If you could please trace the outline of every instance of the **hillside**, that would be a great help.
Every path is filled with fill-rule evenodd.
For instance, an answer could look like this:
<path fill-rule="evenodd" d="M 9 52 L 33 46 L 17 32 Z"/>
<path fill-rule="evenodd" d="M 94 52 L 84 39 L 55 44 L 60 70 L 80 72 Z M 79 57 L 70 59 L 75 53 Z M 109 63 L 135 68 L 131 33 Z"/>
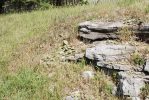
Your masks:
<path fill-rule="evenodd" d="M 104 71 L 99 68 L 95 68 L 94 64 L 87 64 L 85 58 L 79 62 L 72 62 L 62 61 L 62 55 L 68 55 L 78 51 L 84 52 L 90 45 L 89 43 L 86 43 L 77 38 L 79 34 L 78 33 L 78 27 L 79 23 L 86 21 L 92 21 L 96 20 L 105 21 L 126 21 L 130 22 L 137 23 L 141 21 L 148 23 L 149 19 L 149 2 L 146 0 L 127 0 L 125 1 L 104 1 L 98 4 L 94 5 L 80 5 L 71 7 L 67 7 L 51 8 L 47 10 L 9 14 L 4 14 L 0 15 L 0 88 L 0 99 L 4 99 L 9 100 L 13 99 L 16 100 L 38 100 L 61 100 L 72 94 L 77 94 L 83 100 L 121 100 L 121 97 L 117 97 L 112 94 L 113 85 L 115 81 L 113 77 L 106 75 Z M 147 51 L 149 48 L 149 46 L 145 39 L 144 41 L 138 40 L 136 41 L 133 36 L 128 30 L 120 31 L 126 34 L 122 34 L 120 39 L 114 40 L 114 43 L 130 43 L 134 45 L 143 48 L 138 52 L 142 56 L 143 54 L 147 55 L 149 52 L 140 51 L 145 49 Z M 82 77 L 82 73 L 85 71 L 91 71 L 95 73 L 94 79 L 87 80 Z M 149 94 L 149 87 L 147 84 L 142 94 L 142 98 L 146 98 Z M 66 50 L 68 52 L 62 52 Z"/>

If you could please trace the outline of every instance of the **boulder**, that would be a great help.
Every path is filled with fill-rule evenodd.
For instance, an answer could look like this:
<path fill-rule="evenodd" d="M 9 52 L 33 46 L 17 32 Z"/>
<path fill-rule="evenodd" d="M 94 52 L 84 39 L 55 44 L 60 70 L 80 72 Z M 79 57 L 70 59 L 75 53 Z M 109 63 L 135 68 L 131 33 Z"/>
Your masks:
<path fill-rule="evenodd" d="M 141 91 L 141 89 L 145 87 L 145 84 L 142 77 L 143 77 L 143 74 L 140 72 L 132 72 L 134 73 L 130 72 L 119 72 L 118 74 L 118 78 L 119 82 L 118 89 L 117 88 L 118 92 L 117 90 L 118 95 L 123 96 L 138 97 L 140 95 Z"/>

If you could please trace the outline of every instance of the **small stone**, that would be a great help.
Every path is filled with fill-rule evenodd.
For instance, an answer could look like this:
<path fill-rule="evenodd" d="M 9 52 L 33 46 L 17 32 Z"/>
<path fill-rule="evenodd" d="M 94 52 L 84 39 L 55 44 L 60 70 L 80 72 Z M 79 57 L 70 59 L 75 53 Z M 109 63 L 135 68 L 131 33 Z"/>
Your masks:
<path fill-rule="evenodd" d="M 64 40 L 63 43 L 63 45 L 68 45 L 68 41 Z"/>
<path fill-rule="evenodd" d="M 146 63 L 144 67 L 144 71 L 149 72 L 149 58 L 148 60 L 147 58 Z"/>
<path fill-rule="evenodd" d="M 55 88 L 55 85 L 50 85 L 49 88 L 49 92 L 53 93 Z"/>
<path fill-rule="evenodd" d="M 80 100 L 77 98 L 75 98 L 71 96 L 67 96 L 65 100 Z"/>
<path fill-rule="evenodd" d="M 75 91 L 71 93 L 70 92 L 70 96 L 68 96 L 64 99 L 67 100 L 80 100 L 80 91 Z"/>
<path fill-rule="evenodd" d="M 82 73 L 82 77 L 85 79 L 90 79 L 94 78 L 94 72 L 92 71 L 85 71 Z"/>
<path fill-rule="evenodd" d="M 112 94 L 115 95 L 117 94 L 117 87 L 115 85 L 112 90 Z"/>

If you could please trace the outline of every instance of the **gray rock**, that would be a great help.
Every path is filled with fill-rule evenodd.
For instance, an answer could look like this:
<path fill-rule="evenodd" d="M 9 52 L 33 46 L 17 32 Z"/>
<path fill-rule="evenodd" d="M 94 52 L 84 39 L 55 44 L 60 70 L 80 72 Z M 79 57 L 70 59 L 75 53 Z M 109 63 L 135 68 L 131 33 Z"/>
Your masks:
<path fill-rule="evenodd" d="M 110 44 L 100 44 L 92 48 L 87 48 L 86 51 L 85 57 L 92 60 L 97 60 L 99 62 L 104 62 L 119 61 L 125 59 L 127 59 L 129 54 L 133 53 L 135 50 L 136 49 L 132 46 L 128 45 L 116 45 L 112 44 L 114 45 Z"/>
<path fill-rule="evenodd" d="M 144 71 L 149 72 L 149 58 L 148 60 L 147 58 L 146 63 L 144 67 Z"/>
<path fill-rule="evenodd" d="M 87 39 L 92 40 L 96 40 L 100 39 L 98 40 L 109 39 L 118 39 L 118 36 L 116 34 L 112 33 L 104 33 L 92 32 L 88 33 L 90 34 L 85 34 L 85 32 L 81 32 L 80 31 L 79 36 L 84 38 Z"/>
<path fill-rule="evenodd" d="M 117 32 L 118 29 L 124 27 L 125 25 L 121 22 L 101 22 L 95 21 L 97 22 L 85 21 L 87 22 L 80 23 L 79 26 L 79 36 L 84 38 L 87 39 L 93 40 L 102 39 L 117 39 L 118 37 L 118 35 L 114 33 Z"/>
<path fill-rule="evenodd" d="M 138 72 L 132 72 L 134 73 L 128 72 L 120 72 L 118 73 L 119 77 L 119 82 L 118 89 L 117 93 L 119 93 L 119 95 L 126 96 L 134 97 L 138 97 L 140 95 L 141 91 L 142 88 L 145 87 L 145 84 L 142 78 L 142 76 L 143 78 L 142 73 Z"/>
<path fill-rule="evenodd" d="M 100 22 L 96 21 L 96 22 L 87 21 L 79 24 L 79 29 L 84 28 L 94 31 L 100 32 L 103 33 L 101 32 L 106 33 L 111 32 L 115 32 L 119 29 L 117 28 L 121 28 L 125 26 L 122 22 Z"/>
<path fill-rule="evenodd" d="M 102 67 L 100 68 L 105 68 L 113 70 L 122 71 L 127 71 L 132 70 L 130 69 L 134 67 L 130 65 L 128 65 L 124 64 L 126 65 L 122 64 L 116 64 L 112 63 L 114 64 L 110 63 L 97 62 L 97 66 Z"/>
<path fill-rule="evenodd" d="M 92 71 L 85 71 L 82 73 L 82 77 L 85 79 L 90 79 L 94 78 L 94 72 Z"/>
<path fill-rule="evenodd" d="M 79 24 L 79 33 L 80 37 L 91 40 L 104 39 L 116 39 L 118 38 L 118 34 L 115 34 L 119 32 L 117 31 L 125 27 L 126 28 L 130 30 L 131 31 L 133 31 L 138 38 L 138 39 L 143 40 L 147 42 L 149 42 L 149 25 L 148 23 L 144 24 L 142 23 L 141 25 L 141 23 L 133 25 L 134 24 L 127 25 L 123 23 L 125 22 L 108 22 L 92 21 L 85 21 L 87 22 L 83 22 Z"/>

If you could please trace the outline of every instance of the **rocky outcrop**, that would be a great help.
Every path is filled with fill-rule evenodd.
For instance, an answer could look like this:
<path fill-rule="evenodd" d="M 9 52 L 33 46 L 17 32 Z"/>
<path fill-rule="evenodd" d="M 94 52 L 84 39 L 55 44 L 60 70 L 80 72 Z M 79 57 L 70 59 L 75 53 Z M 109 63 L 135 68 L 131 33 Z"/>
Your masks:
<path fill-rule="evenodd" d="M 86 39 L 93 40 L 95 40 L 102 39 L 100 40 L 105 39 L 116 39 L 119 37 L 114 33 L 117 32 L 118 29 L 124 27 L 124 24 L 120 22 L 95 22 L 85 21 L 87 22 L 80 23 L 79 26 L 79 36 Z"/>
<path fill-rule="evenodd" d="M 145 64 L 144 67 L 139 65 L 140 66 L 135 66 L 134 64 L 130 63 L 130 59 L 132 55 L 136 50 L 136 47 L 128 43 L 102 42 L 94 42 L 91 46 L 86 49 L 85 54 L 71 56 L 66 60 L 74 61 L 78 61 L 79 59 L 86 58 L 87 62 L 91 63 L 97 67 L 95 68 L 100 67 L 99 68 L 110 72 L 110 76 L 111 75 L 116 72 L 117 74 L 117 81 L 114 88 L 113 89 L 112 93 L 121 97 L 125 96 L 130 98 L 133 100 L 141 100 L 140 97 L 142 88 L 144 88 L 146 83 L 149 83 L 149 76 L 145 73 L 149 71 L 149 59 L 147 59 Z M 84 39 L 96 41 L 96 40 L 111 39 L 118 39 L 119 37 L 117 33 L 118 33 L 120 29 L 126 28 L 135 33 L 136 36 L 140 39 L 149 37 L 149 24 L 142 24 L 141 22 L 136 25 L 127 25 L 122 22 L 111 22 L 89 21 L 85 21 L 87 22 L 80 23 L 79 26 L 78 30 L 79 32 L 79 36 L 83 38 Z M 85 79 L 90 79 L 94 77 L 94 73 L 91 71 L 86 71 L 81 74 L 81 76 Z M 70 96 L 66 98 L 70 98 L 73 100 Z M 144 37 L 141 36 L 143 35 Z"/>
<path fill-rule="evenodd" d="M 139 40 L 143 40 L 147 42 L 149 42 L 149 24 L 145 24 L 141 22 L 135 25 L 131 25 L 123 24 L 126 22 L 117 22 L 119 21 L 113 22 L 108 22 L 92 21 L 85 21 L 87 22 L 83 22 L 79 24 L 79 28 L 78 29 L 79 33 L 79 37 L 83 38 L 84 39 L 92 40 L 93 41 L 97 40 L 110 39 L 117 39 L 119 38 L 118 34 L 120 29 L 126 28 L 131 31 L 135 33 L 135 34 L 138 38 Z M 124 34 L 126 33 L 121 33 Z"/>
<path fill-rule="evenodd" d="M 123 63 L 126 62 L 130 59 L 131 54 L 135 52 L 136 48 L 134 46 L 127 44 L 116 44 L 104 43 L 102 42 L 97 44 L 93 47 L 89 48 L 86 49 L 85 57 L 89 60 L 95 63 L 96 65 L 97 66 L 102 69 L 102 68 L 106 69 L 111 70 L 114 72 L 118 72 L 118 79 L 117 79 L 119 84 L 117 84 L 117 90 L 116 95 L 121 96 L 127 96 L 132 98 L 130 99 L 135 99 L 137 98 L 139 100 L 139 98 L 141 91 L 142 88 L 145 87 L 145 82 L 149 82 L 149 77 L 145 76 L 146 75 L 142 72 L 141 71 L 143 70 L 135 70 L 139 68 L 135 68 L 137 67 L 128 63 Z M 147 71 L 148 71 L 148 59 L 147 61 L 144 70 Z M 142 67 L 141 69 L 143 69 Z"/>

